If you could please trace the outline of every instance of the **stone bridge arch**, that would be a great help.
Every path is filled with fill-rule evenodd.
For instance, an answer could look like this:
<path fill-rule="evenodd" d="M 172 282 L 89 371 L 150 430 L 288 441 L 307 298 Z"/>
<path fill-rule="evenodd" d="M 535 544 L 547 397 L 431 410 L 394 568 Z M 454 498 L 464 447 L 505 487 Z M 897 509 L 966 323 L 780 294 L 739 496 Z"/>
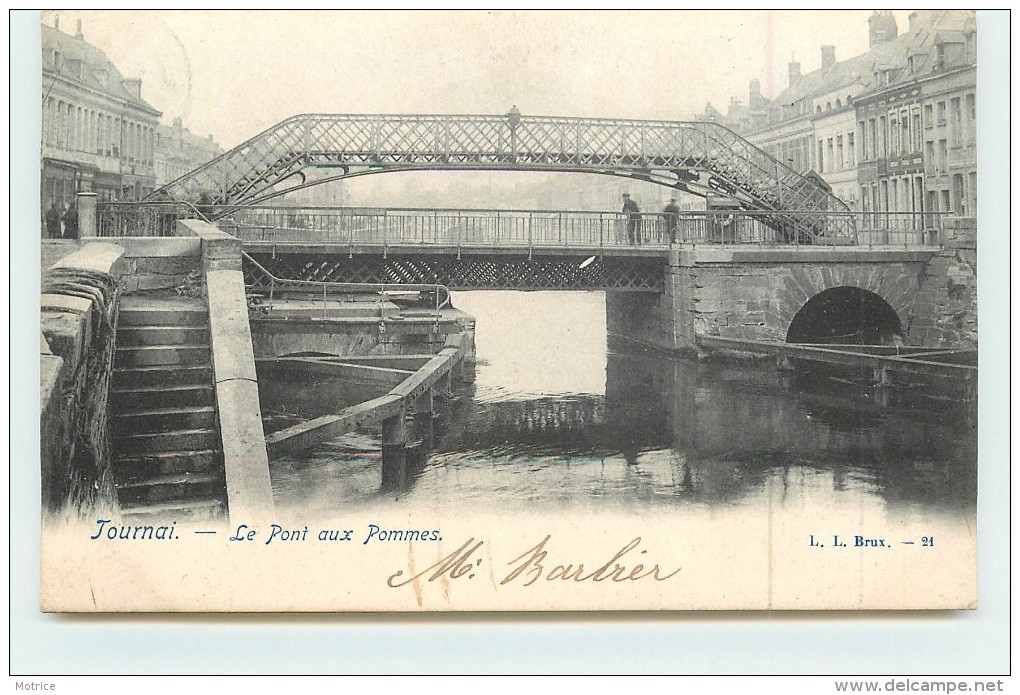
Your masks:
<path fill-rule="evenodd" d="M 922 263 L 896 262 L 883 264 L 839 263 L 791 265 L 774 273 L 775 282 L 770 299 L 770 311 L 766 312 L 766 327 L 769 339 L 782 342 L 813 342 L 797 339 L 804 337 L 803 324 L 806 312 L 829 310 L 834 321 L 839 321 L 840 304 L 850 301 L 860 301 L 861 308 L 868 313 L 868 324 L 905 335 L 909 331 L 923 267 Z"/>

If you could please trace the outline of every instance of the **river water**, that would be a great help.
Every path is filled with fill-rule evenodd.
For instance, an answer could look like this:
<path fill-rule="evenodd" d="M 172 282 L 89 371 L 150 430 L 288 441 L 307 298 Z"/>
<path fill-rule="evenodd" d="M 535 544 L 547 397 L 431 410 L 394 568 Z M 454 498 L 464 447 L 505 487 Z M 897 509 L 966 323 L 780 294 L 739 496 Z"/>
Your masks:
<path fill-rule="evenodd" d="M 410 510 L 420 506 L 466 509 L 618 511 L 755 508 L 767 497 L 771 507 L 893 511 L 910 517 L 971 516 L 976 500 L 976 402 L 939 383 L 876 389 L 841 373 L 779 371 L 772 362 L 710 360 L 697 362 L 644 351 L 606 338 L 604 294 L 596 292 L 455 292 L 454 304 L 476 317 L 477 370 L 475 383 L 460 386 L 450 400 L 438 400 L 432 451 L 413 462 L 404 489 L 382 489 L 379 431 L 341 437 L 299 457 L 273 462 L 272 481 L 278 512 L 283 516 L 331 516 L 342 510 Z M 263 387 L 263 409 L 267 430 L 329 412 L 380 393 L 334 383 L 293 380 Z"/>

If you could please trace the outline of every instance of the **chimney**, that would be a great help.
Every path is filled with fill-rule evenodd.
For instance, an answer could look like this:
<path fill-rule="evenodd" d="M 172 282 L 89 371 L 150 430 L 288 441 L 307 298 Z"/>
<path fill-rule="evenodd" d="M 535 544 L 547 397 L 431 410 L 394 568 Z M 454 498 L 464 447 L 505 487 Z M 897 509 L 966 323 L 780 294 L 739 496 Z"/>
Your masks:
<path fill-rule="evenodd" d="M 79 39 L 83 39 L 82 20 L 78 19 L 76 23 L 76 31 L 75 38 Z"/>
<path fill-rule="evenodd" d="M 172 124 L 172 127 L 176 130 L 182 130 L 182 117 L 174 117 Z"/>
<path fill-rule="evenodd" d="M 54 20 L 54 28 L 59 31 L 60 27 L 60 24 L 59 15 L 55 15 Z"/>
<path fill-rule="evenodd" d="M 875 11 L 869 19 L 869 48 L 873 48 L 878 45 L 891 41 L 897 37 L 898 33 L 898 27 L 895 18 L 890 11 Z"/>
<path fill-rule="evenodd" d="M 798 62 L 791 62 L 788 64 L 789 84 L 791 87 L 801 76 L 801 64 Z"/>
<path fill-rule="evenodd" d="M 821 68 L 823 72 L 828 70 L 835 65 L 836 61 L 835 52 L 835 45 L 823 45 L 821 48 Z"/>
<path fill-rule="evenodd" d="M 749 96 L 748 105 L 751 110 L 756 110 L 762 108 L 763 99 L 761 93 L 759 80 L 755 79 L 751 79 L 749 86 Z"/>

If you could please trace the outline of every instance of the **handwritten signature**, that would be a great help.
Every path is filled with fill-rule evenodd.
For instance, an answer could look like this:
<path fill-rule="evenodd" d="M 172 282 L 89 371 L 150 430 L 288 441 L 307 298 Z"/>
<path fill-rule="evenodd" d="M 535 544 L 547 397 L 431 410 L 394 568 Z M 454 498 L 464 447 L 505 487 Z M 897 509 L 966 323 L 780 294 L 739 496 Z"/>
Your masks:
<path fill-rule="evenodd" d="M 615 582 L 638 581 L 644 579 L 665 581 L 677 575 L 681 567 L 667 573 L 657 563 L 649 566 L 641 562 L 633 563 L 648 553 L 646 549 L 639 549 L 642 542 L 641 537 L 635 537 L 615 553 L 610 559 L 591 571 L 586 571 L 584 562 L 555 563 L 549 558 L 551 535 L 547 535 L 544 539 L 505 564 L 510 569 L 500 582 L 500 586 L 517 583 L 525 587 L 531 586 L 541 579 L 548 581 L 601 582 L 608 580 Z M 405 577 L 405 570 L 398 570 L 388 578 L 387 585 L 393 588 L 398 588 L 416 581 L 424 580 L 430 582 L 445 578 L 451 580 L 463 578 L 472 579 L 483 564 L 482 549 L 485 541 L 479 541 L 472 537 L 455 550 L 428 567 L 410 576 Z"/>

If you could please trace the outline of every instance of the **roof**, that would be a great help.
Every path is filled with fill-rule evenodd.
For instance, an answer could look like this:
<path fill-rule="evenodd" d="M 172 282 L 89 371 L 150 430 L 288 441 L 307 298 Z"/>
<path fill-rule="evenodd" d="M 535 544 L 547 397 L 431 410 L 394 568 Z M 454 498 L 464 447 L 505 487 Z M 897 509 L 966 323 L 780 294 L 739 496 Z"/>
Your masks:
<path fill-rule="evenodd" d="M 112 97 L 128 102 L 138 107 L 149 111 L 158 117 L 161 113 L 142 98 L 134 96 L 123 84 L 124 77 L 103 51 L 84 40 L 67 34 L 44 24 L 41 28 L 42 62 L 44 71 L 57 72 L 63 77 L 73 80 L 77 78 L 66 72 L 67 60 L 82 60 L 82 73 L 80 81 L 85 87 L 108 94 Z M 60 66 L 54 64 L 54 50 L 60 53 Z M 107 77 L 105 82 L 99 78 L 102 71 L 106 71 Z"/>
<path fill-rule="evenodd" d="M 860 83 L 868 90 L 878 87 L 874 76 L 876 72 L 894 71 L 889 77 L 890 84 L 915 75 L 932 72 L 933 48 L 936 43 L 964 43 L 965 32 L 974 31 L 976 27 L 973 11 L 944 10 L 940 11 L 918 11 L 917 27 L 912 31 L 908 31 L 887 42 L 876 45 L 866 53 L 835 64 L 825 70 L 819 69 L 802 76 L 778 95 L 773 102 L 778 105 L 792 104 L 805 99 L 819 96 L 852 84 Z M 914 56 L 913 73 L 907 70 L 907 56 Z"/>

